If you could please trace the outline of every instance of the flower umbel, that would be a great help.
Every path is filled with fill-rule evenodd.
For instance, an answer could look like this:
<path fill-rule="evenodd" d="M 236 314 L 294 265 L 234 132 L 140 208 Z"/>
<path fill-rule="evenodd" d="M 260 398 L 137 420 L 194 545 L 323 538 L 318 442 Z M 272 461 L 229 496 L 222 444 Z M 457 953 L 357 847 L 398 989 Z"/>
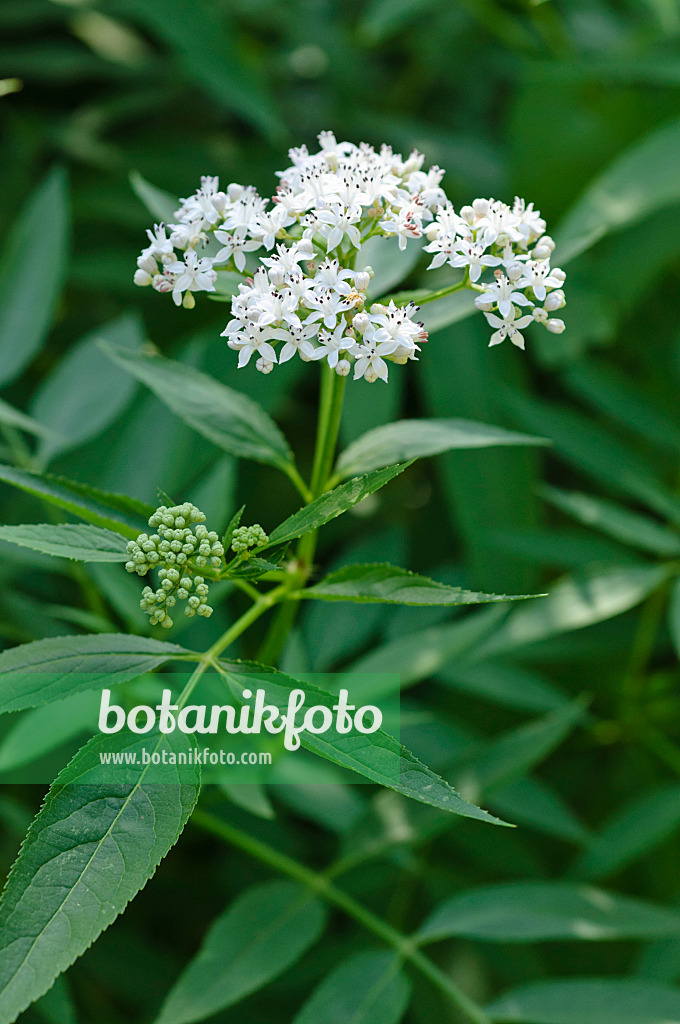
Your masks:
<path fill-rule="evenodd" d="M 456 212 L 440 185 L 444 173 L 438 166 L 423 171 L 424 155 L 415 150 L 405 158 L 388 147 L 337 141 L 332 132 L 319 134 L 320 150 L 311 154 L 305 146 L 289 150 L 290 166 L 277 174 L 281 181 L 272 199 L 261 198 L 253 187 L 232 183 L 222 190 L 217 177 L 204 177 L 196 194 L 182 201 L 172 224 L 155 226 L 139 259 L 134 282 L 171 293 L 176 304 L 192 308 L 196 291 L 214 292 L 220 272 L 238 273 L 244 278 L 232 300 L 232 320 L 222 334 L 237 353 L 239 369 L 253 362 L 262 374 L 297 356 L 304 361 L 326 360 L 337 373 L 372 382 L 388 379 L 388 364 L 414 360 L 428 333 L 416 319 L 418 306 L 370 305 L 365 298 L 374 272 L 361 263 L 364 243 L 375 236 L 396 237 L 400 251 L 413 244 L 432 254 L 429 270 L 449 266 L 460 276 L 451 289 L 470 288 L 480 293 L 475 303 L 495 328 L 492 346 L 507 336 L 519 346 L 521 339 L 517 329 L 520 306 L 532 309 L 530 320 L 558 334 L 565 325 L 547 314 L 564 305 L 564 271 L 550 264 L 555 246 L 538 211 L 519 197 L 511 206 L 494 199 L 479 198 Z"/>
<path fill-rule="evenodd" d="M 209 588 L 204 578 L 198 571 L 207 567 L 218 569 L 223 565 L 224 549 L 215 531 L 208 531 L 205 525 L 205 515 L 190 502 L 177 506 L 160 506 L 149 520 L 149 526 L 157 531 L 151 534 L 143 533 L 126 545 L 129 557 L 125 569 L 144 577 L 152 568 L 158 570 L 160 585 L 156 590 L 149 586 L 143 589 L 140 606 L 149 616 L 152 624 L 170 628 L 174 623 L 168 612 L 180 600 L 186 601 L 185 614 L 190 618 L 196 614 L 209 618 L 213 610 L 207 602 Z"/>

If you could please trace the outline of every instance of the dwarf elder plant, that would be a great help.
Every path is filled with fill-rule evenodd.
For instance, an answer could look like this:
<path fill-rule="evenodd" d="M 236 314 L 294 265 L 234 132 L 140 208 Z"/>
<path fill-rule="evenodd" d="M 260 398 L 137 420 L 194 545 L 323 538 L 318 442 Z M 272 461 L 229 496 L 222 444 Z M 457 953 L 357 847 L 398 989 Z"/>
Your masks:
<path fill-rule="evenodd" d="M 414 459 L 458 448 L 537 443 L 534 438 L 463 420 L 413 419 L 383 424 L 336 453 L 345 386 L 364 389 L 365 401 L 416 358 L 427 359 L 427 331 L 418 308 L 464 292 L 490 324 L 490 346 L 506 340 L 522 349 L 527 327 L 562 333 L 565 323 L 552 315 L 564 305 L 564 272 L 551 264 L 554 243 L 533 204 L 482 199 L 456 210 L 444 194 L 440 168 L 423 169 L 423 155 L 338 141 L 323 131 L 318 152 L 295 148 L 270 202 L 250 187 L 204 177 L 197 192 L 148 232 L 149 244 L 138 258 L 135 279 L 191 310 L 199 293 L 231 303 L 231 318 L 222 332 L 243 373 L 285 373 L 285 363 L 300 358 L 321 378 L 313 458 L 308 474 L 299 467 L 286 439 L 268 414 L 252 399 L 189 367 L 148 351 L 106 344 L 110 359 L 148 387 L 193 429 L 231 453 L 284 473 L 299 494 L 300 510 L 264 529 L 239 508 L 220 537 L 194 502 L 164 497 L 155 510 L 129 498 L 23 469 L 5 470 L 3 479 L 84 520 L 81 524 L 49 523 L 3 528 L 2 538 L 44 553 L 84 561 L 122 562 L 128 573 L 141 579 L 139 620 L 148 615 L 152 635 L 98 633 L 43 639 L 2 653 L 2 712 L 34 708 L 84 692 L 130 682 L 145 674 L 194 664 L 175 702 L 183 710 L 206 673 L 213 673 L 239 704 L 257 687 L 281 707 L 292 690 L 308 690 L 316 703 L 330 707 L 337 697 L 279 670 L 302 601 L 454 606 L 514 600 L 453 587 L 387 563 L 350 565 L 324 576 L 315 564 L 318 530 L 403 474 Z M 188 755 L 197 748 L 193 734 L 156 732 L 119 738 L 96 734 L 58 775 L 30 829 L 7 883 L 0 910 L 0 1024 L 8 1024 L 43 994 L 140 891 L 194 812 L 196 823 L 287 875 L 290 881 L 250 889 L 219 919 L 168 995 L 157 1024 L 187 1024 L 215 1014 L 280 974 L 321 936 L 325 903 L 335 904 L 389 946 L 390 954 L 367 954 L 359 974 L 368 985 L 361 1020 L 398 1021 L 409 999 L 402 960 L 436 987 L 464 1018 L 482 1024 L 488 1016 L 410 940 L 316 873 L 204 810 L 197 810 L 201 765 Z M 499 824 L 498 819 L 468 801 L 381 728 L 368 735 L 332 729 L 321 738 L 303 732 L 302 745 L 340 767 L 438 810 Z M 234 588 L 242 592 L 248 607 L 205 651 L 192 651 L 162 638 L 181 615 L 206 619 Z M 133 754 L 148 747 L 167 753 L 160 776 L 141 763 L 122 780 L 106 774 L 102 751 Z M 424 251 L 437 280 L 432 290 L 390 294 Z M 249 951 L 242 936 L 250 921 L 266 920 L 264 947 Z M 260 650 L 253 653 L 246 632 L 265 615 L 270 621 Z M 144 182 L 140 188 L 156 212 L 167 200 Z M 396 776 L 383 770 L 386 750 L 399 759 Z M 316 1019 L 311 1004 L 300 1020 Z"/>

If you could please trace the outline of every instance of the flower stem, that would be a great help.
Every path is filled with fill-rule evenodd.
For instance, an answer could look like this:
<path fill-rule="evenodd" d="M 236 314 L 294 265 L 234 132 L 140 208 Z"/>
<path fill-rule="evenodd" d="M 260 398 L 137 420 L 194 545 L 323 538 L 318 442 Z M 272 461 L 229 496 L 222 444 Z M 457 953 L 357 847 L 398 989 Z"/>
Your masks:
<path fill-rule="evenodd" d="M 475 1024 L 489 1024 L 488 1018 L 482 1009 L 462 991 L 447 975 L 419 950 L 411 939 L 394 928 L 332 883 L 326 875 L 312 870 L 259 840 L 228 824 L 218 817 L 205 811 L 198 810 L 191 816 L 192 823 L 302 884 L 315 893 L 344 912 L 391 947 L 405 960 L 418 970 Z"/>
<path fill-rule="evenodd" d="M 338 375 L 324 362 L 322 373 L 318 425 L 308 501 L 315 499 L 325 492 L 328 486 L 334 458 L 341 419 L 346 379 Z M 258 654 L 258 660 L 267 664 L 274 664 L 279 658 L 296 616 L 300 599 L 290 597 L 280 608 L 272 623 L 268 634 Z M 295 559 L 297 566 L 295 571 L 290 574 L 284 586 L 289 593 L 300 590 L 311 573 L 317 541 L 317 530 L 303 536 L 298 544 Z"/>

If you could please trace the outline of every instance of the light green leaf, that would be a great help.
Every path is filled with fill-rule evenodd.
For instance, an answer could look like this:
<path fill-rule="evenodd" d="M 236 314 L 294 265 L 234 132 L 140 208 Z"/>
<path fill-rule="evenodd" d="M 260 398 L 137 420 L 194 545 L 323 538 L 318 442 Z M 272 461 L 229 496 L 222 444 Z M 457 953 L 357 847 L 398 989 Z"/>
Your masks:
<path fill-rule="evenodd" d="M 0 713 L 21 710 L 49 703 L 75 693 L 103 686 L 110 687 L 151 671 L 169 660 L 183 657 L 187 652 L 179 646 L 150 638 L 104 633 L 98 634 L 46 638 L 6 650 L 0 654 L 0 677 L 2 681 L 2 693 L 0 697 Z"/>
<path fill-rule="evenodd" d="M 54 432 L 45 437 L 39 449 L 38 459 L 43 466 L 58 454 L 66 452 L 99 435 L 125 409 L 135 389 L 134 383 L 123 370 L 113 366 L 99 348 L 98 341 L 103 339 L 129 349 L 139 348 L 144 340 L 144 331 L 137 316 L 126 314 L 91 333 L 70 349 L 52 373 L 43 380 L 31 405 L 32 415 Z"/>
<path fill-rule="evenodd" d="M 477 656 L 486 657 L 541 641 L 566 632 L 583 628 L 621 614 L 636 606 L 666 581 L 671 570 L 664 566 L 596 566 L 563 578 L 549 588 L 549 595 L 544 599 L 512 610 L 506 621 L 477 650 Z"/>
<path fill-rule="evenodd" d="M 492 1022 L 521 1022 L 525 1024 L 680 1024 L 680 990 L 659 984 L 631 979 L 607 978 L 570 978 L 570 979 L 531 983 L 511 991 L 485 1008 Z"/>
<path fill-rule="evenodd" d="M 149 388 L 177 415 L 197 431 L 215 444 L 232 454 L 285 468 L 289 466 L 292 459 L 290 448 L 276 424 L 255 401 L 191 367 L 156 355 L 133 353 L 103 342 L 102 347 L 112 359 Z"/>
<path fill-rule="evenodd" d="M 294 1019 L 293 1024 L 397 1024 L 401 1020 L 409 1001 L 410 987 L 408 980 L 400 969 L 399 961 L 392 952 L 368 952 L 355 955 L 338 965 L 319 985 Z"/>
<path fill-rule="evenodd" d="M 167 224 L 174 222 L 176 212 L 180 205 L 180 201 L 169 193 L 157 187 L 144 178 L 138 171 L 134 170 L 129 175 L 130 184 L 134 192 L 147 209 L 150 214 L 160 222 Z"/>
<path fill-rule="evenodd" d="M 0 743 L 0 772 L 8 772 L 34 761 L 82 733 L 92 733 L 96 725 L 100 699 L 99 695 L 93 692 L 75 693 L 63 700 L 26 711 L 7 732 Z"/>
<path fill-rule="evenodd" d="M 647 792 L 617 810 L 592 840 L 588 847 L 574 865 L 570 874 L 583 879 L 598 879 L 616 873 L 652 850 L 680 828 L 680 784 L 674 783 Z"/>
<path fill-rule="evenodd" d="M 54 168 L 38 187 L 19 216 L 8 242 L 3 248 L 3 256 L 0 266 L 0 292 L 3 304 L 0 326 L 0 386 L 15 379 L 39 350 L 50 327 L 65 275 L 69 228 L 68 202 L 66 178 L 62 169 Z"/>
<path fill-rule="evenodd" d="M 424 606 L 433 605 L 448 606 L 523 600 L 533 595 L 495 595 L 479 593 L 448 586 L 412 572 L 385 564 L 347 566 L 330 574 L 319 583 L 300 592 L 300 597 L 336 601 L 350 601 L 368 603 L 381 603 Z"/>
<path fill-rule="evenodd" d="M 301 885 L 287 881 L 275 881 L 256 886 L 241 894 L 227 910 L 211 926 L 196 957 L 189 964 L 170 991 L 155 1024 L 189 1024 L 210 1017 L 267 984 L 298 960 L 306 950 L 321 937 L 325 921 L 324 906 Z"/>
<path fill-rule="evenodd" d="M 37 818 L 33 822 L 8 879 L 0 907 L 0 1024 L 10 1024 L 25 1008 L 49 989 L 55 978 L 72 964 L 125 908 L 150 877 L 179 836 L 195 804 L 200 783 L 197 767 L 156 766 L 127 769 L 135 780 L 125 784 L 106 780 L 106 766 L 100 765 L 100 751 L 112 749 L 111 736 L 97 736 L 81 749 L 56 779 Z M 194 748 L 189 737 L 179 732 L 157 738 L 156 749 L 187 755 Z M 119 747 L 131 754 L 152 745 L 148 735 L 129 738 Z"/>
<path fill-rule="evenodd" d="M 363 473 L 391 464 L 417 458 L 439 454 L 447 451 L 509 445 L 532 445 L 549 443 L 542 439 L 508 431 L 502 428 L 460 419 L 414 419 L 392 422 L 369 431 L 348 447 L 339 457 L 336 471 L 343 477 Z"/>
<path fill-rule="evenodd" d="M 502 389 L 502 399 L 527 428 L 539 432 L 553 441 L 556 451 L 564 460 L 589 474 L 600 485 L 604 481 L 618 492 L 634 497 L 662 516 L 680 524 L 680 500 L 653 476 L 646 460 L 626 447 L 608 432 L 578 413 L 553 403 L 549 404 L 508 389 Z"/>
<path fill-rule="evenodd" d="M 623 543 L 664 557 L 680 556 L 680 536 L 646 516 L 636 513 L 605 499 L 575 491 L 570 492 L 558 488 L 545 486 L 539 491 L 544 499 L 585 525 L 597 529 Z"/>
<path fill-rule="evenodd" d="M 387 642 L 351 664 L 350 671 L 399 673 L 402 689 L 435 675 L 448 663 L 466 656 L 496 630 L 499 624 L 507 615 L 506 609 L 499 604 L 456 621 L 399 636 Z"/>
<path fill-rule="evenodd" d="M 46 502 L 104 529 L 111 530 L 129 539 L 134 539 L 148 527 L 148 519 L 155 509 L 151 506 L 126 496 L 100 491 L 93 487 L 58 476 L 25 470 L 0 464 L 0 482 L 14 486 Z"/>
<path fill-rule="evenodd" d="M 564 264 L 592 246 L 609 232 L 619 230 L 636 223 L 655 211 L 680 201 L 680 182 L 675 170 L 680 160 L 680 121 L 675 121 L 654 130 L 615 159 L 613 163 L 591 183 L 562 220 L 555 233 L 559 263 Z"/>
<path fill-rule="evenodd" d="M 83 561 L 110 562 L 121 562 L 127 559 L 125 540 L 118 534 L 92 525 L 78 524 L 27 524 L 16 526 L 0 526 L 0 539 L 24 547 L 54 556 Z"/>
<path fill-rule="evenodd" d="M 411 465 L 407 463 L 387 467 L 362 476 L 356 477 L 327 492 L 299 510 L 274 529 L 269 538 L 268 546 L 286 543 L 322 526 L 351 508 L 364 498 L 378 490 Z"/>
<path fill-rule="evenodd" d="M 38 422 L 29 416 L 16 409 L 7 402 L 0 400 L 0 423 L 16 428 L 39 437 L 49 437 L 52 432 L 50 428 Z"/>
<path fill-rule="evenodd" d="M 343 767 L 358 773 L 372 781 L 426 804 L 464 816 L 500 824 L 504 824 L 483 810 L 467 802 L 447 783 L 419 761 L 416 757 L 382 729 L 369 734 L 360 734 L 354 729 L 345 734 L 339 732 L 333 727 L 320 735 L 305 731 L 299 735 L 303 747 Z M 265 702 L 277 706 L 282 712 L 287 711 L 290 691 L 301 687 L 307 694 L 306 706 L 321 705 L 332 709 L 337 702 L 337 697 L 307 682 L 303 683 L 272 668 L 245 662 L 222 662 L 220 668 L 226 676 L 230 688 L 234 696 L 240 703 L 244 703 L 243 690 L 265 690 Z"/>
<path fill-rule="evenodd" d="M 569 882 L 542 882 L 538 881 L 494 885 L 465 892 L 446 901 L 431 914 L 417 934 L 418 942 L 431 942 L 455 936 L 494 942 L 526 942 L 556 940 L 579 940 L 592 941 L 654 938 L 680 933 L 680 912 L 628 897 Z"/>

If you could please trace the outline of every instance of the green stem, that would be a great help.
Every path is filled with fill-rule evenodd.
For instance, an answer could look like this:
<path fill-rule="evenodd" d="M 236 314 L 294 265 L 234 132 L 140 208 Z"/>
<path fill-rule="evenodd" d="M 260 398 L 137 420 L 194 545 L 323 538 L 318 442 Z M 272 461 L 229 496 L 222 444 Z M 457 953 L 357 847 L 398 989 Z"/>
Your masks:
<path fill-rule="evenodd" d="M 322 369 L 320 402 L 318 424 L 312 472 L 309 490 L 311 501 L 327 491 L 335 453 L 341 419 L 346 379 L 338 375 L 324 362 Z M 268 664 L 274 664 L 278 661 L 297 614 L 300 599 L 292 598 L 282 605 L 273 621 L 269 632 L 258 654 L 258 660 Z M 304 536 L 298 544 L 295 557 L 297 567 L 295 572 L 291 573 L 284 585 L 289 593 L 301 590 L 311 573 L 316 548 L 318 531 L 312 531 Z"/>
<path fill-rule="evenodd" d="M 233 827 L 214 815 L 198 809 L 191 817 L 192 823 L 300 883 L 344 912 L 391 947 L 405 960 L 418 970 L 475 1024 L 489 1024 L 488 1018 L 482 1009 L 459 989 L 453 981 L 419 950 L 411 939 L 395 929 L 346 893 L 334 886 L 326 875 L 313 871 L 284 854 L 242 831 Z"/>

